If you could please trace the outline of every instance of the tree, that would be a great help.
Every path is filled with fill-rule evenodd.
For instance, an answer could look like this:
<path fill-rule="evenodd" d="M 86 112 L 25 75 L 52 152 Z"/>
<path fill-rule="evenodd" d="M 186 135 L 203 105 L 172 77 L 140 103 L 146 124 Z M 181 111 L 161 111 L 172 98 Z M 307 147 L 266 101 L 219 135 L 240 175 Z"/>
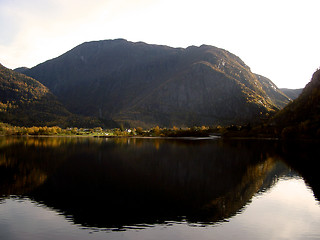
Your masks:
<path fill-rule="evenodd" d="M 161 131 L 160 127 L 158 126 L 156 126 L 153 130 L 155 135 L 158 136 L 160 135 Z"/>
<path fill-rule="evenodd" d="M 143 129 L 141 127 L 137 127 L 136 129 L 136 133 L 140 135 L 143 133 Z"/>

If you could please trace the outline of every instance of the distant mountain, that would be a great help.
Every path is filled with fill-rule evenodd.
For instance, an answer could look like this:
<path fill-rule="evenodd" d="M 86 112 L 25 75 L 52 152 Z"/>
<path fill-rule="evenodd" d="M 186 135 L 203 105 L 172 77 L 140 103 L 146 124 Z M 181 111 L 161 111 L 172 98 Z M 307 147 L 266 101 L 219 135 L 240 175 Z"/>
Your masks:
<path fill-rule="evenodd" d="M 29 68 L 25 67 L 20 67 L 15 69 L 14 70 L 14 71 L 20 73 L 24 74 L 28 69 L 29 71 Z"/>
<path fill-rule="evenodd" d="M 43 63 L 24 72 L 39 81 L 50 89 L 66 107 L 71 113 L 98 117 L 106 121 L 111 120 L 124 125 L 148 127 L 156 125 L 163 126 L 182 126 L 224 124 L 239 124 L 258 120 L 274 113 L 285 99 L 275 102 L 273 98 L 268 96 L 263 86 L 241 59 L 225 50 L 205 45 L 199 47 L 177 48 L 155 45 L 151 45 L 141 42 L 135 43 L 120 39 L 84 43 L 56 58 Z"/>
<path fill-rule="evenodd" d="M 261 84 L 263 89 L 266 93 L 267 95 L 276 106 L 281 109 L 287 105 L 291 100 L 290 98 L 269 79 L 260 75 L 256 74 L 255 74 L 257 78 Z"/>
<path fill-rule="evenodd" d="M 302 92 L 303 91 L 302 87 L 301 89 L 293 89 L 281 88 L 280 90 L 287 96 L 291 99 L 293 100 L 299 97 L 299 96 Z"/>
<path fill-rule="evenodd" d="M 49 90 L 49 89 L 39 82 L 34 79 L 23 74 L 18 73 L 5 67 L 0 64 L 0 121 L 15 125 L 32 126 L 43 126 L 45 125 L 50 126 L 54 125 L 65 126 L 71 126 L 74 124 L 84 124 L 88 122 L 80 117 L 72 114 L 67 110 L 65 108 Z"/>
<path fill-rule="evenodd" d="M 272 125 L 282 129 L 282 137 L 320 137 L 320 87 L 320 69 L 314 73 L 312 78 L 310 82 L 306 85 L 299 97 L 289 104 L 282 110 L 277 113 L 272 120 Z"/>

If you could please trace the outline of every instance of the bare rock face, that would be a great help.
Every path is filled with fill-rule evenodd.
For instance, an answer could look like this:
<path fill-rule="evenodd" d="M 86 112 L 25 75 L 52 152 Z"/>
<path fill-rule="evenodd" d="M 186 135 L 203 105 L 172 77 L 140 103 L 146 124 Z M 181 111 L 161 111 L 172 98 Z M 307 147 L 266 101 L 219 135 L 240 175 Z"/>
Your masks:
<path fill-rule="evenodd" d="M 33 77 L 49 88 L 67 108 L 72 113 L 96 117 L 106 121 L 111 120 L 131 126 L 139 126 L 148 127 L 156 125 L 170 127 L 174 125 L 179 126 L 229 124 L 241 124 L 259 120 L 276 111 L 280 106 L 277 97 L 284 98 L 279 101 L 284 102 L 288 99 L 280 94 L 271 97 L 257 77 L 241 59 L 225 50 L 211 46 L 203 45 L 199 47 L 177 48 L 171 48 L 166 46 L 152 45 L 140 42 L 134 43 L 121 39 L 84 43 L 56 58 L 43 63 L 28 70 L 24 73 Z"/>

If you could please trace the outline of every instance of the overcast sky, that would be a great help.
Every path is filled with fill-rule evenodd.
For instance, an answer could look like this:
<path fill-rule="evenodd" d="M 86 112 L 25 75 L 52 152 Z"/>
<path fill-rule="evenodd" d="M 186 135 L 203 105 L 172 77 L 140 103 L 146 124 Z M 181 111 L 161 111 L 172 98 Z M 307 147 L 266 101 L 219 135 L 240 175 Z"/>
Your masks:
<path fill-rule="evenodd" d="M 48 0 L 0 0 L 0 63 L 7 67 L 12 69 L 23 66 L 32 67 L 42 62 L 60 55 L 78 45 L 86 41 L 121 38 L 131 41 L 141 41 L 152 44 L 159 44 L 174 47 L 183 47 L 206 44 L 226 49 L 240 57 L 254 72 L 269 78 L 279 87 L 296 88 L 303 88 L 310 80 L 313 72 L 320 67 L 320 22 L 319 18 L 320 0 L 314 0 L 202 0 L 193 1 L 185 0 Z"/>

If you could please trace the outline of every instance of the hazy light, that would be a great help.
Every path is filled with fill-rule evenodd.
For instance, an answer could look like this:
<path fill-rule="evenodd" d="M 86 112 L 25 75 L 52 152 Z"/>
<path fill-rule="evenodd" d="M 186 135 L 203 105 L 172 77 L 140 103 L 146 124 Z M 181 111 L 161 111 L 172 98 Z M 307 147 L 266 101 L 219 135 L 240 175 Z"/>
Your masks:
<path fill-rule="evenodd" d="M 260 1 L 246 0 L 242 1 L 230 0 L 223 1 L 201 0 L 197 1 L 163 0 L 110 0 L 106 1 L 100 0 L 85 1 L 65 0 L 2 0 L 0 4 L 0 48 L 1 54 L 0 63 L 11 68 L 23 66 L 31 67 L 46 60 L 56 57 L 69 50 L 82 42 L 105 39 L 123 38 L 133 41 L 143 41 L 148 43 L 168 45 L 174 47 L 186 47 L 190 45 L 196 45 L 207 44 L 223 48 L 237 55 L 250 67 L 252 71 L 268 77 L 280 87 L 297 88 L 303 87 L 311 78 L 312 74 L 320 65 L 320 47 L 319 42 L 320 36 L 316 34 L 318 27 L 317 12 L 320 6 L 320 1 L 316 0 L 300 1 L 277 0 Z"/>

